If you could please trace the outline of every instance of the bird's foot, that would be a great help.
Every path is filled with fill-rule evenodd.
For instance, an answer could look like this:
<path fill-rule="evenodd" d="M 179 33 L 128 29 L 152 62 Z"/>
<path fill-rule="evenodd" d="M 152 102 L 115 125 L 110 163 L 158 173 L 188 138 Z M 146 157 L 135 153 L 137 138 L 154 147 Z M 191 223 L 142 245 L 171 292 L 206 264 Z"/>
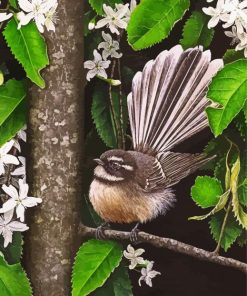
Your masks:
<path fill-rule="evenodd" d="M 106 239 L 106 237 L 104 231 L 108 229 L 110 229 L 110 224 L 106 222 L 104 223 L 102 223 L 98 228 L 97 226 L 95 237 L 97 238 L 95 239 L 102 240 Z"/>
<path fill-rule="evenodd" d="M 139 240 L 138 233 L 141 231 L 138 229 L 139 223 L 137 223 L 135 227 L 131 230 L 130 235 L 130 239 L 131 243 L 135 245 L 138 244 Z"/>

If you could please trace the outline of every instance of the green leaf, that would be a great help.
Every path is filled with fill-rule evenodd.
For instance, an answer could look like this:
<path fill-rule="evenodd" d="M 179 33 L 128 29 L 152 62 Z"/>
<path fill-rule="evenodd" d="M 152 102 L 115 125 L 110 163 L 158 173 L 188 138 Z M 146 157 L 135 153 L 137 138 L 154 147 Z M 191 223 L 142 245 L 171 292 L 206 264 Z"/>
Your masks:
<path fill-rule="evenodd" d="M 231 213 L 230 213 L 227 220 L 220 246 L 221 245 L 222 248 L 226 251 L 227 251 L 240 235 L 242 231 L 242 228 L 238 224 Z M 218 213 L 212 217 L 210 221 L 210 225 L 211 233 L 214 239 L 218 242 L 220 235 L 221 228 L 222 226 L 225 214 L 225 211 L 221 211 L 223 212 Z"/>
<path fill-rule="evenodd" d="M 113 271 L 119 264 L 121 260 L 122 256 L 122 250 L 121 245 L 116 242 L 112 241 L 108 241 L 90 240 L 82 245 L 79 250 L 77 254 L 73 268 L 72 283 L 72 296 L 82 296 L 87 295 L 92 292 L 97 288 L 103 285 L 107 279 Z"/>
<path fill-rule="evenodd" d="M 4 124 L 3 123 L 11 114 L 18 106 L 24 99 L 26 95 L 26 91 L 24 83 L 22 81 L 12 80 L 8 80 L 5 85 L 1 86 L 0 87 L 0 125 Z"/>
<path fill-rule="evenodd" d="M 146 48 L 160 42 L 168 36 L 175 23 L 182 18 L 185 12 L 189 7 L 190 3 L 189 0 L 155 0 L 155 4 L 153 0 L 142 0 L 133 12 L 130 19 L 127 29 L 128 36 L 128 40 L 133 49 L 138 50 Z"/>
<path fill-rule="evenodd" d="M 241 234 L 237 239 L 237 244 L 241 247 L 242 247 L 247 244 L 247 233 L 244 229 Z"/>
<path fill-rule="evenodd" d="M 0 250 L 4 255 L 5 260 L 9 263 L 7 264 L 14 264 L 19 263 L 22 255 L 22 244 L 23 246 L 22 234 L 19 232 L 14 232 L 13 235 L 12 243 L 10 244 L 5 248 L 3 247 L 4 241 L 3 237 L 0 237 Z"/>
<path fill-rule="evenodd" d="M 34 22 L 29 22 L 31 23 L 21 27 L 18 31 L 17 26 L 18 24 L 16 19 L 12 18 L 8 23 L 3 32 L 6 41 L 16 59 L 21 63 L 23 67 L 26 72 L 28 78 L 29 78 L 36 84 L 43 89 L 45 87 L 45 83 L 44 79 L 40 76 L 40 71 L 44 68 L 49 64 L 46 45 L 44 39 L 39 32 Z"/>
<path fill-rule="evenodd" d="M 14 80 L 8 80 L 4 85 L 0 86 L 0 135 L 1 133 L 0 142 L 0 146 L 1 146 L 15 136 L 18 131 L 22 128 L 26 121 L 26 103 L 25 99 L 26 95 L 26 89 L 24 81 L 19 81 L 12 79 Z"/>
<path fill-rule="evenodd" d="M 98 15 L 104 15 L 103 6 L 103 4 L 106 4 L 108 6 L 112 6 L 110 7 L 115 8 L 115 3 L 123 3 L 122 0 L 89 0 L 89 2 L 92 8 L 96 11 Z"/>
<path fill-rule="evenodd" d="M 119 267 L 115 269 L 115 270 L 107 281 L 104 286 L 96 290 L 93 296 L 133 296 L 131 284 L 128 274 L 128 269 L 122 262 Z"/>
<path fill-rule="evenodd" d="M 186 22 L 183 29 L 183 36 L 180 42 L 184 49 L 187 49 L 191 47 L 195 47 L 197 45 L 201 45 L 205 48 L 208 48 L 211 43 L 212 40 L 214 35 L 214 30 L 212 29 L 208 29 L 207 25 L 209 20 L 209 17 L 203 13 L 202 13 L 198 11 L 194 11 L 190 17 Z"/>
<path fill-rule="evenodd" d="M 215 108 L 213 107 L 208 107 L 206 110 L 208 117 L 210 127 L 215 136 L 220 135 L 233 119 L 240 111 L 244 105 L 247 97 L 247 91 L 246 93 L 247 85 L 247 60 L 239 60 L 227 65 L 220 71 L 216 75 L 209 86 L 209 90 L 207 94 L 207 97 L 214 102 L 220 104 L 220 106 Z"/>
<path fill-rule="evenodd" d="M 29 281 L 27 277 L 20 264 L 8 265 L 3 258 L 3 257 L 0 256 L 0 286 L 1 296 L 15 296 L 19 295 L 24 296 L 31 296 L 32 292 Z M 2 291 L 4 291 L 4 295 Z"/>
<path fill-rule="evenodd" d="M 242 111 L 241 110 L 239 114 L 238 114 L 234 120 L 234 123 L 240 134 L 244 141 L 247 139 L 247 129 L 245 119 L 244 112 Z"/>
<path fill-rule="evenodd" d="M 223 190 L 220 181 L 215 178 L 214 178 L 207 176 L 200 176 L 196 179 L 195 183 L 191 189 L 191 196 L 195 203 L 202 208 L 206 208 L 211 207 L 216 205 L 219 200 L 219 196 L 223 195 Z"/>
<path fill-rule="evenodd" d="M 111 116 L 109 98 L 109 88 L 107 84 L 100 81 L 95 87 L 95 91 L 93 95 L 93 100 L 92 107 L 91 111 L 93 120 L 95 124 L 97 131 L 100 137 L 107 146 L 113 148 L 117 148 L 116 131 L 113 124 L 113 120 Z M 112 94 L 113 106 L 115 111 L 117 120 L 119 125 L 120 120 L 119 107 L 119 99 L 117 91 L 113 89 Z M 126 96 L 123 96 L 124 125 L 124 130 L 126 130 L 128 119 L 127 104 L 127 100 Z"/>
<path fill-rule="evenodd" d="M 227 202 L 229 197 L 230 192 L 229 190 L 223 194 L 219 197 L 219 200 L 215 207 L 207 214 L 199 216 L 197 216 L 189 217 L 188 220 L 203 220 L 213 215 L 218 212 L 224 208 Z"/>
<path fill-rule="evenodd" d="M 247 124 L 247 101 L 246 101 L 243 107 L 243 109 L 242 109 L 245 117 L 245 121 Z"/>
<path fill-rule="evenodd" d="M 223 57 L 224 63 L 226 64 L 231 63 L 235 61 L 240 59 L 244 59 L 245 58 L 243 52 L 244 51 L 235 51 L 235 49 L 228 49 L 225 53 Z"/>
<path fill-rule="evenodd" d="M 11 6 L 16 9 L 18 8 L 17 5 L 17 1 L 15 0 L 8 0 L 8 1 L 10 5 Z"/>
<path fill-rule="evenodd" d="M 233 211 L 236 218 L 239 223 L 246 229 L 247 229 L 247 214 L 244 210 L 239 201 L 238 194 L 238 180 L 240 169 L 240 161 L 239 157 L 238 157 L 231 170 L 231 176 L 230 183 L 232 195 L 232 201 Z"/>

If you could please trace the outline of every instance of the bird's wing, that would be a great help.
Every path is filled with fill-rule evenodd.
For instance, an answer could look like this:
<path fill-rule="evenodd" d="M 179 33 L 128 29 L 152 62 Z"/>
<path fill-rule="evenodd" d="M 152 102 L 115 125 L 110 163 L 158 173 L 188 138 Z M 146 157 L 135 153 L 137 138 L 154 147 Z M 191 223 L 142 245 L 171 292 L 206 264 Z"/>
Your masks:
<path fill-rule="evenodd" d="M 160 158 L 156 158 L 154 162 L 152 171 L 146 180 L 144 189 L 147 191 L 152 191 L 157 190 L 164 187 L 168 188 L 178 183 L 179 181 L 195 171 L 200 167 L 215 157 L 207 158 L 202 154 L 175 153 L 173 152 L 165 152 Z"/>
<path fill-rule="evenodd" d="M 154 152 L 154 154 L 171 150 L 174 146 L 202 130 L 208 125 L 205 108 L 209 103 L 206 97 L 207 87 L 212 78 L 223 65 L 223 61 L 219 59 L 211 61 L 211 55 L 210 51 L 203 52 L 201 47 L 190 49 L 184 51 L 179 44 L 168 51 L 167 50 L 160 53 L 155 60 L 149 61 L 145 66 L 142 72 L 139 72 L 134 76 L 132 84 L 132 91 L 128 96 L 128 107 L 133 144 L 134 150 L 145 153 Z"/>

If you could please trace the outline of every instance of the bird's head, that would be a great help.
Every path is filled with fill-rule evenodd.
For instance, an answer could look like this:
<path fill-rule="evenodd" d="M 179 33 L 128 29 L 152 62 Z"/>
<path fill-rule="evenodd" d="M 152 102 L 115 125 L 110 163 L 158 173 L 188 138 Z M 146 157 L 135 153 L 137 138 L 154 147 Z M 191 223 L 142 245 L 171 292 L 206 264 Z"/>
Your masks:
<path fill-rule="evenodd" d="M 111 150 L 107 151 L 100 156 L 100 158 L 93 160 L 98 164 L 95 169 L 94 174 L 96 178 L 102 181 L 111 182 L 121 182 L 130 179 L 134 176 L 136 168 L 136 164 L 134 159 L 132 155 L 130 155 L 127 151 L 121 150 Z"/>

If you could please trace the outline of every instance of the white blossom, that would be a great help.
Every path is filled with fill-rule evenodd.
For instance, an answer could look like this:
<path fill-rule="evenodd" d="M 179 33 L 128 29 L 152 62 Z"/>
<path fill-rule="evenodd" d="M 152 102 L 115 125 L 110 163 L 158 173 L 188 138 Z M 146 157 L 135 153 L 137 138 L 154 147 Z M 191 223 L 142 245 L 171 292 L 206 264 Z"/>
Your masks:
<path fill-rule="evenodd" d="M 39 198 L 27 196 L 29 187 L 22 179 L 19 179 L 19 194 L 16 188 L 12 185 L 6 186 L 5 183 L 2 187 L 3 191 L 8 194 L 11 198 L 5 202 L 0 210 L 0 213 L 5 213 L 11 210 L 16 209 L 17 218 L 19 218 L 22 223 L 24 220 L 25 209 L 28 207 L 33 207 L 42 202 L 41 198 Z"/>
<path fill-rule="evenodd" d="M 225 0 L 218 0 L 216 7 L 205 7 L 202 9 L 204 13 L 211 16 L 211 18 L 209 22 L 208 23 L 208 28 L 212 28 L 216 26 L 217 25 L 219 21 L 228 21 L 229 17 L 225 7 Z"/>
<path fill-rule="evenodd" d="M 112 33 L 120 34 L 118 28 L 122 29 L 126 29 L 127 27 L 127 23 L 125 19 L 124 19 L 129 8 L 127 7 L 129 6 L 128 4 L 122 5 L 118 10 L 117 8 L 113 9 L 112 7 L 108 6 L 105 4 L 103 4 L 103 8 L 105 15 L 105 17 L 98 21 L 95 27 L 97 29 L 106 26 L 109 28 Z"/>
<path fill-rule="evenodd" d="M 118 53 L 117 50 L 119 50 L 119 42 L 115 40 L 113 40 L 110 34 L 106 34 L 103 30 L 102 35 L 102 36 L 105 41 L 100 43 L 98 46 L 98 49 L 103 49 L 102 55 L 104 60 L 106 60 L 109 56 L 115 58 L 120 58 L 122 55 L 122 53 Z"/>
<path fill-rule="evenodd" d="M 102 56 L 99 54 L 97 50 L 93 50 L 94 60 L 85 61 L 84 64 L 84 68 L 89 69 L 89 70 L 86 77 L 89 82 L 94 76 L 98 75 L 106 79 L 107 78 L 107 74 L 105 70 L 106 69 L 109 67 L 110 63 L 110 61 L 104 60 L 102 60 Z"/>
<path fill-rule="evenodd" d="M 19 12 L 17 15 L 18 21 L 19 19 L 18 30 L 22 26 L 27 24 L 33 19 L 35 22 L 39 31 L 42 33 L 44 32 L 44 27 L 46 19 L 46 16 L 49 12 L 51 10 L 57 5 L 57 0 L 18 0 L 18 3 L 20 7 L 23 11 Z"/>
<path fill-rule="evenodd" d="M 44 24 L 48 31 L 54 31 L 55 33 L 55 27 L 54 23 L 55 24 L 57 20 L 56 11 L 58 5 L 57 0 L 56 0 L 54 4 L 51 8 L 45 15 L 45 22 Z"/>
<path fill-rule="evenodd" d="M 232 38 L 231 44 L 233 45 L 240 42 L 239 36 L 237 32 L 237 30 L 235 26 L 233 26 L 232 29 L 232 31 L 226 31 L 224 32 L 227 37 Z"/>
<path fill-rule="evenodd" d="M 14 139 L 14 143 L 13 145 L 19 152 L 21 151 L 21 147 L 19 142 L 18 139 L 20 139 L 25 142 L 26 142 L 26 125 L 24 125 L 23 128 L 18 131 L 16 135 L 17 137 L 17 139 Z"/>
<path fill-rule="evenodd" d="M 11 18 L 13 15 L 14 14 L 10 13 L 2 12 L 4 13 L 0 13 L 0 22 L 2 22 Z"/>
<path fill-rule="evenodd" d="M 18 158 L 8 153 L 11 149 L 13 147 L 14 141 L 15 140 L 11 140 L 3 145 L 0 149 L 0 175 L 4 174 L 5 172 L 5 165 L 8 164 L 13 164 L 18 165 L 19 163 Z"/>
<path fill-rule="evenodd" d="M 240 42 L 236 47 L 236 51 L 243 50 L 244 50 L 244 55 L 246 59 L 247 57 L 247 33 L 244 33 L 240 35 L 239 34 Z"/>
<path fill-rule="evenodd" d="M 142 276 L 139 279 L 139 284 L 141 287 L 141 281 L 145 281 L 145 282 L 148 286 L 152 287 L 152 279 L 158 275 L 162 274 L 161 273 L 154 270 L 152 270 L 154 262 L 152 261 L 148 263 L 146 268 L 142 268 L 141 271 Z"/>
<path fill-rule="evenodd" d="M 246 0 L 241 2 L 238 1 L 240 0 L 230 0 L 232 1 L 227 0 L 229 1 L 225 4 L 225 8 L 228 13 L 228 18 L 225 24 L 223 24 L 223 27 L 226 28 L 231 27 L 229 26 L 235 25 L 237 29 L 238 34 L 242 34 L 247 28 L 247 9 L 246 11 L 247 6 L 247 2 Z"/>
<path fill-rule="evenodd" d="M 17 168 L 12 172 L 11 173 L 12 176 L 23 176 L 23 179 L 25 182 L 26 178 L 26 161 L 25 157 L 21 156 L 19 156 L 18 159 L 20 160 L 21 164 L 22 165 Z"/>
<path fill-rule="evenodd" d="M 4 247 L 5 249 L 8 245 L 8 244 L 12 242 L 12 236 L 14 231 L 21 232 L 28 230 L 29 228 L 27 225 L 18 221 L 11 221 L 13 217 L 13 210 L 11 210 L 7 212 L 0 216 L 0 235 L 2 235 L 4 239 Z"/>
<path fill-rule="evenodd" d="M 128 23 L 130 19 L 131 14 L 136 7 L 137 5 L 136 0 L 131 0 L 130 4 L 130 8 L 129 9 L 129 4 L 126 5 L 128 5 L 128 9 L 125 15 L 124 20 Z M 120 9 L 125 5 L 120 3 L 119 4 L 115 4 L 115 5 L 117 9 Z"/>
<path fill-rule="evenodd" d="M 145 251 L 145 250 L 140 248 L 136 250 L 130 245 L 127 246 L 127 251 L 124 250 L 123 255 L 124 253 L 124 257 L 131 261 L 130 262 L 129 269 L 134 269 L 137 265 L 141 265 L 146 263 L 146 261 L 141 257 L 139 256 L 142 255 Z"/>

